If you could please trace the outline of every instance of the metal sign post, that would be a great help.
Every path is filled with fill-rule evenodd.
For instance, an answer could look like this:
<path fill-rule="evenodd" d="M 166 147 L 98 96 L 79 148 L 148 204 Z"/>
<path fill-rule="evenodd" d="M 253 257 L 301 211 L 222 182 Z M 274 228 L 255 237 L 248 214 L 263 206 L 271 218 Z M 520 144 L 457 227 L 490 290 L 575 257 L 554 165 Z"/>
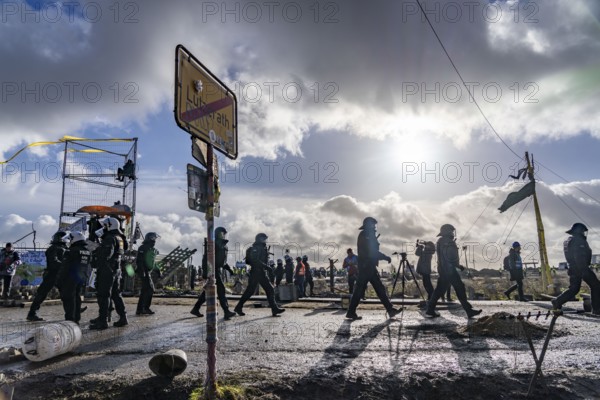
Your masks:
<path fill-rule="evenodd" d="M 196 167 L 188 165 L 188 203 L 191 209 L 206 213 L 207 227 L 207 270 L 208 280 L 205 288 L 207 303 L 207 370 L 205 382 L 205 393 L 207 398 L 212 399 L 216 397 L 216 388 L 217 370 L 216 366 L 217 320 L 215 273 L 214 226 L 214 217 L 219 215 L 218 198 L 220 194 L 218 187 L 218 169 L 216 161 L 215 149 L 232 159 L 236 159 L 238 154 L 237 141 L 237 99 L 234 92 L 230 89 L 213 74 L 182 45 L 177 45 L 175 52 L 175 101 L 174 114 L 177 125 L 193 137 L 192 155 L 206 168 L 206 175 L 198 171 Z M 204 182 L 208 183 L 204 190 Z"/>
<path fill-rule="evenodd" d="M 216 391 L 216 378 L 217 374 L 216 367 L 216 345 L 218 340 L 217 335 L 217 319 L 216 296 L 215 271 L 214 234 L 214 173 L 213 168 L 208 168 L 208 207 L 206 215 L 207 225 L 207 257 L 208 281 L 205 287 L 207 303 L 207 334 L 206 338 L 207 346 L 207 372 L 205 382 L 205 388 L 209 398 L 213 398 Z M 213 165 L 214 150 L 212 145 L 208 143 L 207 154 L 207 165 Z"/>

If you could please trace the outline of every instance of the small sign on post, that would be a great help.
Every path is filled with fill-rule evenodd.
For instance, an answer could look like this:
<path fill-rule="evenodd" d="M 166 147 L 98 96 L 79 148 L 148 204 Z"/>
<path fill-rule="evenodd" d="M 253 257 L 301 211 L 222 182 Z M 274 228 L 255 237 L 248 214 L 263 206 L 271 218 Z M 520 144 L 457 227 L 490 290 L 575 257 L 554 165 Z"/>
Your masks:
<path fill-rule="evenodd" d="M 182 45 L 178 45 L 176 50 L 175 111 L 175 119 L 179 127 L 206 143 L 213 145 L 215 149 L 232 159 L 236 159 L 238 154 L 237 131 L 237 99 L 234 93 L 212 73 Z"/>
<path fill-rule="evenodd" d="M 208 202 L 208 172 L 191 164 L 187 164 L 188 196 L 188 207 L 192 210 L 207 213 L 209 205 Z M 220 207 L 218 201 L 215 201 L 213 215 L 218 218 L 220 214 Z"/>

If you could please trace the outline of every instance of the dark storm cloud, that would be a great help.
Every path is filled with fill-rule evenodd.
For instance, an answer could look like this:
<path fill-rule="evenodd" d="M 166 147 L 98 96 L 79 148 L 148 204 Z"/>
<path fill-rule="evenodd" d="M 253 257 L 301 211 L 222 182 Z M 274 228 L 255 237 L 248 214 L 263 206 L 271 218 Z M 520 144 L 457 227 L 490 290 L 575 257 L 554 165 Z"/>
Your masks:
<path fill-rule="evenodd" d="M 410 1 L 332 2 L 324 4 L 305 1 L 282 3 L 271 11 L 267 3 L 221 2 L 174 1 L 169 3 L 154 1 L 119 3 L 112 8 L 103 3 L 80 1 L 70 14 L 63 4 L 59 15 L 45 2 L 36 16 L 20 1 L 3 1 L 0 48 L 3 101 L 0 113 L 3 136 L 1 152 L 23 141 L 57 137 L 89 126 L 130 127 L 133 122 L 142 126 L 148 116 L 171 104 L 173 85 L 173 54 L 176 43 L 183 43 L 240 94 L 241 147 L 246 153 L 274 158 L 281 150 L 297 153 L 303 137 L 312 129 L 338 129 L 365 136 L 399 135 L 411 131 L 448 134 L 461 144 L 484 125 L 463 89 L 460 101 L 449 102 L 443 87 L 459 82 L 433 35 Z M 488 113 L 507 136 L 526 140 L 546 135 L 573 135 L 586 128 L 597 136 L 597 117 L 581 114 L 597 101 L 597 90 L 582 97 L 576 89 L 589 89 L 589 75 L 598 62 L 599 29 L 594 7 L 583 1 L 558 2 L 536 1 L 535 15 L 513 2 L 481 2 L 471 16 L 466 3 L 452 2 L 461 12 L 460 19 L 451 14 L 447 2 L 424 2 L 436 28 L 466 79 L 477 83 L 476 98 L 482 99 L 481 87 L 491 82 L 504 89 L 501 100 L 485 104 Z M 525 104 L 513 100 L 517 87 L 522 97 L 533 90 L 521 86 L 534 81 L 540 89 L 534 96 L 540 104 Z M 503 17 L 496 21 L 481 12 L 488 7 L 498 7 Z M 442 86 L 433 95 L 426 92 L 438 83 Z M 517 17 L 510 7 L 523 9 Z M 437 119 L 431 126 L 422 119 Z M 419 91 L 411 95 L 407 84 Z"/>

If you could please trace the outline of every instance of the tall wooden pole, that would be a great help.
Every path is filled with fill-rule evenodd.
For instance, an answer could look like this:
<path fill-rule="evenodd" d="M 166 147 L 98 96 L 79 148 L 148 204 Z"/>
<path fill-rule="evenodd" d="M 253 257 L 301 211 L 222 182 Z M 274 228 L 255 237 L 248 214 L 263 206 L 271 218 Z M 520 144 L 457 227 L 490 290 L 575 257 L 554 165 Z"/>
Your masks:
<path fill-rule="evenodd" d="M 536 191 L 534 186 L 533 196 L 536 219 L 538 237 L 540 256 L 540 269 L 542 281 L 542 293 L 548 293 L 552 282 L 545 241 L 545 234 Z M 525 155 L 527 163 L 528 173 L 528 177 L 535 185 L 534 174 L 534 169 L 529 157 L 528 151 Z"/>
<path fill-rule="evenodd" d="M 208 280 L 205 288 L 207 303 L 207 333 L 206 337 L 207 347 L 207 370 L 205 382 L 205 388 L 206 398 L 211 399 L 216 398 L 216 391 L 217 369 L 216 365 L 217 325 L 216 291 L 215 278 L 215 263 L 214 240 L 214 157 L 213 146 L 209 143 L 207 146 L 207 162 L 208 184 L 208 204 L 206 216 L 207 224 L 207 256 Z"/>

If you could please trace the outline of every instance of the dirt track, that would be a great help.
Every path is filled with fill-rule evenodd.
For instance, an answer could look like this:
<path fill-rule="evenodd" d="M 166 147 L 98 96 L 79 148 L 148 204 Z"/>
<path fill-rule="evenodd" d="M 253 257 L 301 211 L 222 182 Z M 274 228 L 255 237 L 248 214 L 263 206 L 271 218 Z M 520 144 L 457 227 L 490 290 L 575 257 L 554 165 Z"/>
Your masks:
<path fill-rule="evenodd" d="M 441 309 L 442 317 L 434 320 L 425 320 L 414 305 L 394 320 L 387 320 L 381 306 L 358 308 L 363 320 L 352 322 L 344 320 L 344 311 L 312 304 L 307 308 L 291 308 L 280 318 L 272 318 L 267 308 L 252 308 L 249 303 L 246 316 L 219 322 L 219 376 L 223 383 L 242 385 L 250 398 L 313 399 L 330 398 L 350 399 L 393 398 L 511 399 L 524 397 L 535 365 L 525 338 L 518 334 L 513 337 L 475 336 L 469 326 L 461 308 Z M 198 319 L 188 314 L 191 300 L 164 299 L 159 302 L 179 305 L 155 305 L 156 315 L 149 317 L 130 317 L 130 325 L 121 329 L 111 328 L 102 332 L 92 332 L 85 327 L 83 344 L 73 353 L 40 363 L 31 363 L 26 360 L 3 365 L 4 374 L 15 387 L 15 399 L 69 398 L 76 399 L 114 398 L 187 399 L 192 390 L 201 383 L 205 369 L 206 352 L 204 318 Z M 548 392 L 542 385 L 537 385 L 533 398 L 546 399 L 600 398 L 600 319 L 579 315 L 568 315 L 559 318 L 543 367 Z M 179 347 L 187 353 L 189 365 L 186 371 L 172 381 L 154 377 L 146 365 L 154 353 Z M 26 309 L 0 309 L 4 319 L 0 346 L 18 345 L 24 335 L 34 324 L 23 322 Z M 485 310 L 482 316 L 501 311 L 513 313 L 544 310 L 548 303 L 482 302 L 477 304 Z M 53 320 L 60 320 L 61 306 L 42 307 L 41 315 Z M 84 316 L 93 317 L 97 308 L 93 304 Z M 533 341 L 539 355 L 542 339 L 538 338 Z M 547 327 L 550 321 L 542 318 L 536 324 Z"/>

